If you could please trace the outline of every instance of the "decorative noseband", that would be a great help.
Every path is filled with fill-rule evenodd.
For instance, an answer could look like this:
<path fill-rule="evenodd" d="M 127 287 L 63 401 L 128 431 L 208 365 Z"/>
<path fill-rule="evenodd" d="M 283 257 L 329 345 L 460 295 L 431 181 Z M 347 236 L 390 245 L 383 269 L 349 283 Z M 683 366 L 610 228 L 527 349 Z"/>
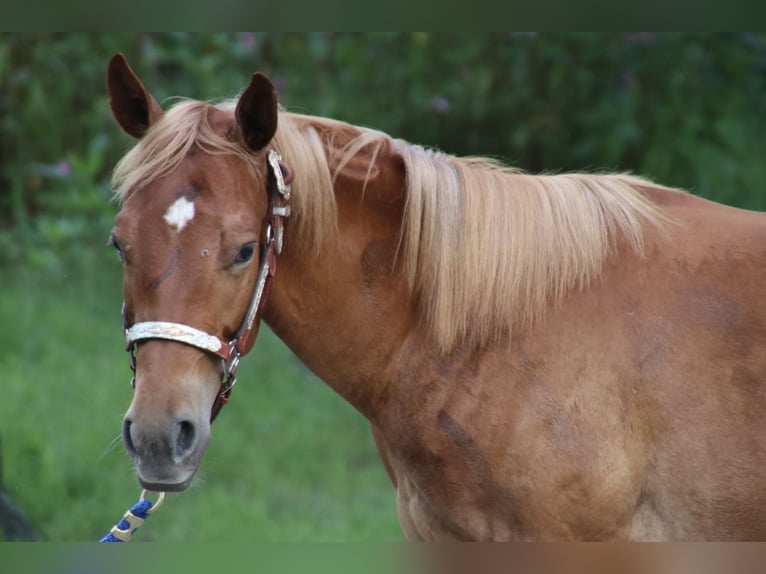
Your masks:
<path fill-rule="evenodd" d="M 221 387 L 212 408 L 211 423 L 229 399 L 232 388 L 236 382 L 236 374 L 240 358 L 244 353 L 248 341 L 256 336 L 270 284 L 276 270 L 276 256 L 281 253 L 283 244 L 284 219 L 290 215 L 289 201 L 291 192 L 292 173 L 275 150 L 270 150 L 268 154 L 269 173 L 274 175 L 276 186 L 268 185 L 269 201 L 269 218 L 261 251 L 261 258 L 258 274 L 251 299 L 243 319 L 234 337 L 228 341 L 190 326 L 178 323 L 161 321 L 147 321 L 129 325 L 125 305 L 122 312 L 124 321 L 127 350 L 130 354 L 130 367 L 134 374 L 130 384 L 135 385 L 136 360 L 136 346 L 139 341 L 151 339 L 161 339 L 179 342 L 221 357 L 223 370 Z"/>
<path fill-rule="evenodd" d="M 126 330 L 126 339 L 129 344 L 138 341 L 148 339 L 164 339 L 180 342 L 220 356 L 225 360 L 229 359 L 234 349 L 230 344 L 213 335 L 200 330 L 180 323 L 157 321 L 150 321 L 135 324 Z"/>

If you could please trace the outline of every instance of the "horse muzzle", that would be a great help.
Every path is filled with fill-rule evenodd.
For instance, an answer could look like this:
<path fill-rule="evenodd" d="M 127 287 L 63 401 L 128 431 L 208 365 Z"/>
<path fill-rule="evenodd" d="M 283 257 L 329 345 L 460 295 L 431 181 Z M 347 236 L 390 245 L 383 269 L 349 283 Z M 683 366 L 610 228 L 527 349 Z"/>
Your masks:
<path fill-rule="evenodd" d="M 187 489 L 193 480 L 207 446 L 210 435 L 210 422 L 206 418 L 177 415 L 158 422 L 151 422 L 137 418 L 130 409 L 125 417 L 123 425 L 123 442 L 135 465 L 139 481 L 143 488 L 153 491 L 182 491 Z"/>

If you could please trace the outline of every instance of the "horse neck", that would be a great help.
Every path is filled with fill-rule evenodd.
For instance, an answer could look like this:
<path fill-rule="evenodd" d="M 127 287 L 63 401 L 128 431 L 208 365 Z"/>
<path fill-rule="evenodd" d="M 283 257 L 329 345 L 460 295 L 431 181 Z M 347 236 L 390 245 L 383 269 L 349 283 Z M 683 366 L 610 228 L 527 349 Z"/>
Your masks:
<path fill-rule="evenodd" d="M 272 329 L 310 369 L 353 405 L 370 418 L 394 368 L 396 355 L 415 321 L 406 283 L 396 264 L 404 199 L 404 169 L 400 158 L 390 153 L 377 154 L 371 170 L 368 156 L 362 153 L 346 164 L 333 181 L 338 214 L 337 231 L 327 234 L 316 255 L 306 246 L 293 244 L 289 226 L 285 232 L 285 243 L 267 305 L 265 319 Z"/>

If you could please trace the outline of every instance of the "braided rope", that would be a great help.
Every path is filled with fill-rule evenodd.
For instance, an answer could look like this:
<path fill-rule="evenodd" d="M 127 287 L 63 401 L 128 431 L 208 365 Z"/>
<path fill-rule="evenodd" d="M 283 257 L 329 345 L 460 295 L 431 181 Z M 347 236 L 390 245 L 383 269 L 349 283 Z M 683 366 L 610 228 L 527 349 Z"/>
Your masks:
<path fill-rule="evenodd" d="M 122 518 L 100 542 L 127 542 L 131 540 L 132 536 L 143 523 L 160 505 L 164 498 L 164 493 L 160 493 L 157 502 L 153 503 L 146 498 L 146 491 L 142 491 L 140 500 L 129 509 Z"/>

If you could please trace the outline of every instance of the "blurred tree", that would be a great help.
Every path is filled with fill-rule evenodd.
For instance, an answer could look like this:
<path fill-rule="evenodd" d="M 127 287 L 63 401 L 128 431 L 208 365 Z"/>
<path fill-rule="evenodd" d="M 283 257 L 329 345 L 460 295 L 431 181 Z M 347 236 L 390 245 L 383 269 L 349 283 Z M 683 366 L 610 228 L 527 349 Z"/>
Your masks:
<path fill-rule="evenodd" d="M 376 127 L 396 136 L 457 154 L 492 155 L 529 171 L 628 170 L 734 205 L 766 210 L 766 166 L 762 160 L 766 119 L 766 34 L 721 34 L 339 33 L 245 33 L 77 34 L 0 34 L 0 226 L 0 259 L 22 259 L 35 263 L 55 263 L 55 253 L 75 245 L 95 230 L 107 230 L 114 209 L 108 202 L 109 171 L 130 142 L 110 121 L 104 86 L 104 68 L 112 53 L 122 50 L 160 101 L 179 95 L 207 99 L 235 96 L 255 69 L 271 75 L 287 108 Z"/>

